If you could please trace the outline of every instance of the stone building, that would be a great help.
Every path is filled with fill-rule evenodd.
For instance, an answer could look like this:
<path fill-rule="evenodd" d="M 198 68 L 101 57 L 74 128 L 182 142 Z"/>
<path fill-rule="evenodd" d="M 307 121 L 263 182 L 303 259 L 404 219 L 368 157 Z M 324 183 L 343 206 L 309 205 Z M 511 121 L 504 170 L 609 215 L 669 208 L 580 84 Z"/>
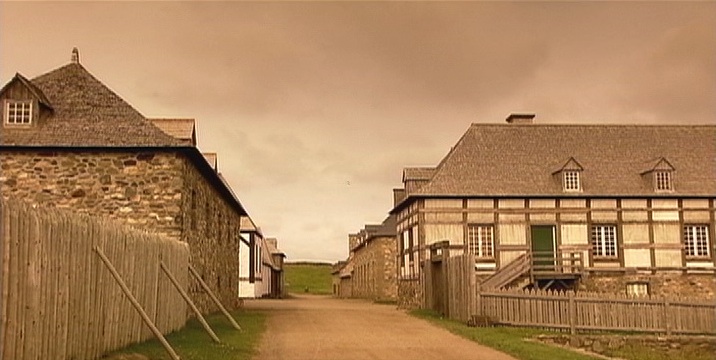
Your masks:
<path fill-rule="evenodd" d="M 0 193 L 36 203 L 119 220 L 131 226 L 167 236 L 190 244 L 192 264 L 225 305 L 230 307 L 237 303 L 239 267 L 240 218 L 247 213 L 231 190 L 195 146 L 194 123 L 187 127 L 185 120 L 165 121 L 165 126 L 153 123 L 107 87 L 80 64 L 78 52 L 74 49 L 71 63 L 30 80 L 17 73 L 0 91 L 2 108 L 0 134 Z M 208 295 L 194 282 L 190 289 L 191 295 L 203 313 L 216 310 Z M 189 129 L 188 138 L 165 133 L 160 127 Z"/>
<path fill-rule="evenodd" d="M 676 294 L 713 298 L 716 291 L 715 221 L 716 165 L 716 126 L 559 125 L 535 124 L 531 114 L 513 114 L 507 120 L 508 124 L 473 124 L 436 167 L 406 168 L 403 173 L 404 188 L 394 190 L 395 206 L 391 213 L 397 216 L 399 267 L 399 302 L 403 307 L 421 306 L 423 269 L 430 254 L 430 245 L 446 243 L 450 253 L 474 253 L 476 271 L 482 278 L 482 287 L 533 287 L 559 289 L 581 289 L 632 294 Z"/>
<path fill-rule="evenodd" d="M 334 281 L 334 292 L 337 296 L 344 297 L 363 298 L 375 300 L 395 300 L 397 295 L 396 272 L 396 253 L 395 220 L 394 216 L 388 216 L 381 225 L 367 225 L 359 233 L 349 235 L 350 255 L 345 265 L 335 271 L 333 275 Z"/>

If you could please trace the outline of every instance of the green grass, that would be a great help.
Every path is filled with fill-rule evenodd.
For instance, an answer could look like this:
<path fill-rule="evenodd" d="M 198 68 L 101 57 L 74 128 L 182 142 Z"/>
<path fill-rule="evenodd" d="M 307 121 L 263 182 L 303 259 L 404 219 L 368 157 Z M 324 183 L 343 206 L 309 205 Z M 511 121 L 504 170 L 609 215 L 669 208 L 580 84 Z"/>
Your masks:
<path fill-rule="evenodd" d="M 289 293 L 302 293 L 319 294 L 323 295 L 328 294 L 332 294 L 332 289 L 331 264 L 312 264 L 306 263 L 294 264 L 288 263 L 284 265 L 286 285 Z"/>
<path fill-rule="evenodd" d="M 265 329 L 265 313 L 254 311 L 239 310 L 232 313 L 233 317 L 242 326 L 242 331 L 236 331 L 221 313 L 213 314 L 207 317 L 207 321 L 222 342 L 218 344 L 214 343 L 198 321 L 194 319 L 190 320 L 184 328 L 167 336 L 167 340 L 183 360 L 234 359 L 248 359 L 254 355 L 261 335 Z M 150 359 L 171 359 L 158 340 L 154 339 L 143 343 L 132 345 L 112 355 L 123 354 L 141 354 Z"/>
<path fill-rule="evenodd" d="M 550 332 L 535 329 L 502 327 L 491 327 L 487 328 L 469 327 L 460 322 L 442 318 L 434 312 L 425 310 L 412 310 L 411 315 L 421 318 L 446 329 L 453 333 L 481 344 L 501 351 L 523 360 L 540 360 L 544 359 L 563 360 L 594 360 L 598 358 L 537 342 L 525 340 L 540 334 L 545 334 Z"/>

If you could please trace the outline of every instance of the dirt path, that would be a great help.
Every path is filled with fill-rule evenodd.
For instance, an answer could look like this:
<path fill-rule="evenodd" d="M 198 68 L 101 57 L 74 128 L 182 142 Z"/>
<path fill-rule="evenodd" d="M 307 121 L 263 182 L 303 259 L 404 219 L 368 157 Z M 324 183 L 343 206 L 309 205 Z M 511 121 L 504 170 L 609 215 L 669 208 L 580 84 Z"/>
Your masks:
<path fill-rule="evenodd" d="M 303 295 L 294 298 L 281 300 L 253 300 L 245 302 L 246 308 L 269 310 L 266 332 L 261 341 L 258 355 L 253 360 L 279 360 L 283 359 L 302 360 L 403 359 L 467 360 L 471 359 L 500 360 L 515 359 L 507 355 L 459 337 L 396 309 L 394 305 L 380 305 L 360 300 L 340 300 L 327 297 Z"/>

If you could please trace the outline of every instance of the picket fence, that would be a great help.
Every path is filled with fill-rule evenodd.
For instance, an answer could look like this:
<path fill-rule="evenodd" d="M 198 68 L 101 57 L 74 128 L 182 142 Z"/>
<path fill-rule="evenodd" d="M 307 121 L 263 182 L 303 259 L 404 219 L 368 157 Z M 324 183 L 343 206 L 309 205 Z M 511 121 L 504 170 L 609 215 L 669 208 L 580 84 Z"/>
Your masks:
<path fill-rule="evenodd" d="M 623 294 L 584 292 L 559 292 L 535 290 L 481 290 L 474 269 L 474 256 L 470 254 L 461 254 L 443 258 L 438 262 L 426 262 L 424 269 L 424 291 L 425 307 L 439 312 L 452 319 L 465 322 L 473 319 L 477 323 L 491 322 L 497 324 L 557 329 L 571 332 L 622 331 L 667 334 L 716 334 L 716 301 L 709 299 L 649 296 L 645 297 L 629 297 Z"/>
<path fill-rule="evenodd" d="M 0 356 L 4 359 L 74 359 L 78 360 L 95 359 L 110 351 L 153 337 L 94 249 L 101 249 L 123 278 L 130 290 L 161 332 L 165 334 L 182 328 L 187 321 L 187 305 L 160 268 L 160 262 L 164 263 L 185 290 L 188 286 L 189 249 L 186 244 L 141 232 L 107 221 L 54 209 L 36 209 L 19 201 L 0 199 L 0 288 L 2 292 L 0 315 Z"/>
<path fill-rule="evenodd" d="M 716 303 L 712 301 L 671 297 L 667 298 L 654 296 L 636 297 L 629 297 L 625 295 L 587 292 L 562 292 L 531 290 L 492 290 L 488 292 L 477 292 L 476 313 L 498 324 L 568 330 L 572 333 L 588 331 L 622 331 L 673 334 L 716 334 Z"/>

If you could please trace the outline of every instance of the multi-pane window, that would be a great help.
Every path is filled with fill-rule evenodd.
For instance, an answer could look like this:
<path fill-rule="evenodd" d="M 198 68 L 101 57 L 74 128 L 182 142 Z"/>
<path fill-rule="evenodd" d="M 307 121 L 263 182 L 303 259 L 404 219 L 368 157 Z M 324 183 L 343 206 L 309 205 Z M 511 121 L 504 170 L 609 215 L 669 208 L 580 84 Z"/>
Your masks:
<path fill-rule="evenodd" d="M 655 187 L 657 191 L 668 191 L 673 190 L 673 185 L 671 177 L 671 171 L 655 171 Z"/>
<path fill-rule="evenodd" d="M 577 191 L 581 190 L 580 179 L 580 171 L 563 171 L 563 185 L 565 191 Z"/>
<path fill-rule="evenodd" d="M 685 255 L 688 257 L 710 257 L 709 244 L 709 229 L 707 225 L 684 225 L 684 233 Z"/>
<path fill-rule="evenodd" d="M 5 108 L 5 120 L 7 124 L 20 125 L 26 125 L 31 123 L 32 117 L 32 102 L 28 101 L 7 101 Z"/>
<path fill-rule="evenodd" d="M 591 230 L 592 252 L 595 257 L 617 257 L 617 249 L 616 226 L 612 225 L 594 225 Z"/>
<path fill-rule="evenodd" d="M 480 257 L 494 257 L 494 227 L 491 225 L 468 225 L 468 230 L 467 234 L 468 238 L 468 252 Z"/>
<path fill-rule="evenodd" d="M 649 295 L 649 284 L 645 282 L 636 282 L 632 283 L 626 283 L 626 292 L 628 296 L 635 297 L 644 297 Z"/>

